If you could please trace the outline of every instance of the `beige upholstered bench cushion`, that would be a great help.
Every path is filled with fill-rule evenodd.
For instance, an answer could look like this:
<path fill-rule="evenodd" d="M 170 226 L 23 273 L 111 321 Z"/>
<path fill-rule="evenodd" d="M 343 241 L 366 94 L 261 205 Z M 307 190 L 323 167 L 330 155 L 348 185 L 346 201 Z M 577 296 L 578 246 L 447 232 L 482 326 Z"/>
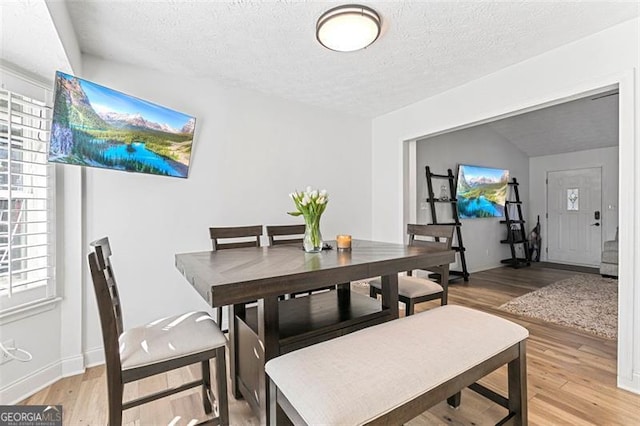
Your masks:
<path fill-rule="evenodd" d="M 139 367 L 217 348 L 226 345 L 226 338 L 209 314 L 205 312 L 190 312 L 185 314 L 161 319 L 140 327 L 136 327 L 124 332 L 119 339 L 121 362 L 123 370 Z"/>
<path fill-rule="evenodd" d="M 493 315 L 454 305 L 447 305 L 389 322 L 289 353 L 266 363 L 266 371 L 284 395 L 309 425 L 359 425 L 378 417 L 455 377 L 528 337 L 528 331 L 521 326 Z"/>
<path fill-rule="evenodd" d="M 410 276 L 400 275 L 398 278 L 398 294 L 405 297 L 414 298 L 442 292 L 443 290 L 442 286 L 437 283 L 427 279 Z M 381 290 L 381 278 L 377 278 L 370 281 L 368 284 Z"/>

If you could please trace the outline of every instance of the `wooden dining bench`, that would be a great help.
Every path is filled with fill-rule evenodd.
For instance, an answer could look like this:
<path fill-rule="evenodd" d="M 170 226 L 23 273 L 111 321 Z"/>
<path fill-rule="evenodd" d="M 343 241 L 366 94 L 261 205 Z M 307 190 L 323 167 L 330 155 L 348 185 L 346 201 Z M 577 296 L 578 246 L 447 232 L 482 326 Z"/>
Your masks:
<path fill-rule="evenodd" d="M 276 424 L 276 403 L 295 425 L 353 425 L 402 424 L 445 399 L 459 403 L 459 393 L 466 386 L 508 409 L 508 415 L 497 424 L 527 425 L 527 416 L 525 343 L 529 332 L 521 326 L 496 316 L 460 306 L 448 305 L 385 323 L 298 350 L 270 360 L 265 367 L 270 379 L 270 424 Z M 474 382 L 508 363 L 508 399 Z"/>

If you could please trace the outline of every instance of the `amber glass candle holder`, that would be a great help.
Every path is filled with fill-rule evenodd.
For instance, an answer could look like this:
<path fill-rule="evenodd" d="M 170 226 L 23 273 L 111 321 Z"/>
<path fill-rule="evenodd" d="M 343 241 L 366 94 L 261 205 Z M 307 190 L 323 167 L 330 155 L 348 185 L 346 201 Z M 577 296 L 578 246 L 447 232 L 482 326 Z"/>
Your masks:
<path fill-rule="evenodd" d="M 337 235 L 336 237 L 337 249 L 343 251 L 350 251 L 351 249 L 351 245 L 352 239 L 351 235 Z"/>

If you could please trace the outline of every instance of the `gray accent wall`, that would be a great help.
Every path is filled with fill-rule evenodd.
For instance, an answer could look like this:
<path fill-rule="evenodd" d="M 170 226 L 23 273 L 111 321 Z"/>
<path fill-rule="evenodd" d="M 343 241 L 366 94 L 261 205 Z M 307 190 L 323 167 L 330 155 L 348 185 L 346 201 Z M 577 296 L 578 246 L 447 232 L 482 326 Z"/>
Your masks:
<path fill-rule="evenodd" d="M 523 213 L 526 217 L 528 210 L 526 205 L 529 199 L 529 159 L 525 154 L 503 137 L 486 125 L 482 125 L 449 133 L 418 141 L 416 145 L 417 195 L 417 223 L 431 223 L 430 207 L 426 201 L 428 191 L 425 174 L 425 166 L 430 166 L 433 173 L 446 174 L 448 167 L 457 175 L 457 164 L 466 164 L 506 169 L 510 170 L 510 179 L 515 176 L 520 183 L 520 197 L 524 204 Z M 470 272 L 485 270 L 501 265 L 500 260 L 510 256 L 509 246 L 499 242 L 506 237 L 506 224 L 499 224 L 501 218 L 461 219 L 463 240 L 466 250 L 467 265 Z M 451 221 L 450 205 L 442 203 L 436 206 L 438 222 Z M 440 185 L 448 182 L 434 179 L 434 191 L 437 198 L 440 191 Z M 527 233 L 531 228 L 532 224 L 526 223 Z M 451 269 L 459 269 L 457 265 Z"/>

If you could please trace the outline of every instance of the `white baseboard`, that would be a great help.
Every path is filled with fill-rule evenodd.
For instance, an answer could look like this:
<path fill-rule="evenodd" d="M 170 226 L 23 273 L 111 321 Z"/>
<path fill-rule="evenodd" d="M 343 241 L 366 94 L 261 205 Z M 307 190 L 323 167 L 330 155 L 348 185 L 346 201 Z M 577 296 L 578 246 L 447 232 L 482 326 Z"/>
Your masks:
<path fill-rule="evenodd" d="M 503 266 L 505 265 L 499 262 L 494 264 L 489 264 L 477 266 L 472 269 L 468 270 L 469 274 L 474 273 L 480 272 L 492 269 L 498 268 Z"/>
<path fill-rule="evenodd" d="M 43 367 L 29 375 L 21 378 L 7 385 L 0 390 L 0 405 L 14 405 L 22 401 L 42 389 L 50 385 L 58 380 L 62 377 L 62 363 L 58 361 Z"/>
<path fill-rule="evenodd" d="M 84 373 L 85 369 L 85 359 L 86 355 L 79 354 L 50 364 L 38 370 L 7 385 L 0 389 L 0 405 L 15 405 L 48 386 L 49 386 L 62 378 Z M 99 349 L 100 355 L 103 359 L 102 349 Z M 94 362 L 94 365 L 100 364 L 99 360 Z"/>
<path fill-rule="evenodd" d="M 618 387 L 633 393 L 640 394 L 640 373 L 634 373 L 631 380 L 618 376 Z"/>
<path fill-rule="evenodd" d="M 74 356 L 66 358 L 61 360 L 61 377 L 67 377 L 79 374 L 84 373 L 85 369 L 85 365 L 84 358 L 81 354 Z"/>
<path fill-rule="evenodd" d="M 104 364 L 105 362 L 104 351 L 103 347 L 98 347 L 85 351 L 84 356 L 84 363 L 86 368 L 92 367 L 98 365 Z"/>

